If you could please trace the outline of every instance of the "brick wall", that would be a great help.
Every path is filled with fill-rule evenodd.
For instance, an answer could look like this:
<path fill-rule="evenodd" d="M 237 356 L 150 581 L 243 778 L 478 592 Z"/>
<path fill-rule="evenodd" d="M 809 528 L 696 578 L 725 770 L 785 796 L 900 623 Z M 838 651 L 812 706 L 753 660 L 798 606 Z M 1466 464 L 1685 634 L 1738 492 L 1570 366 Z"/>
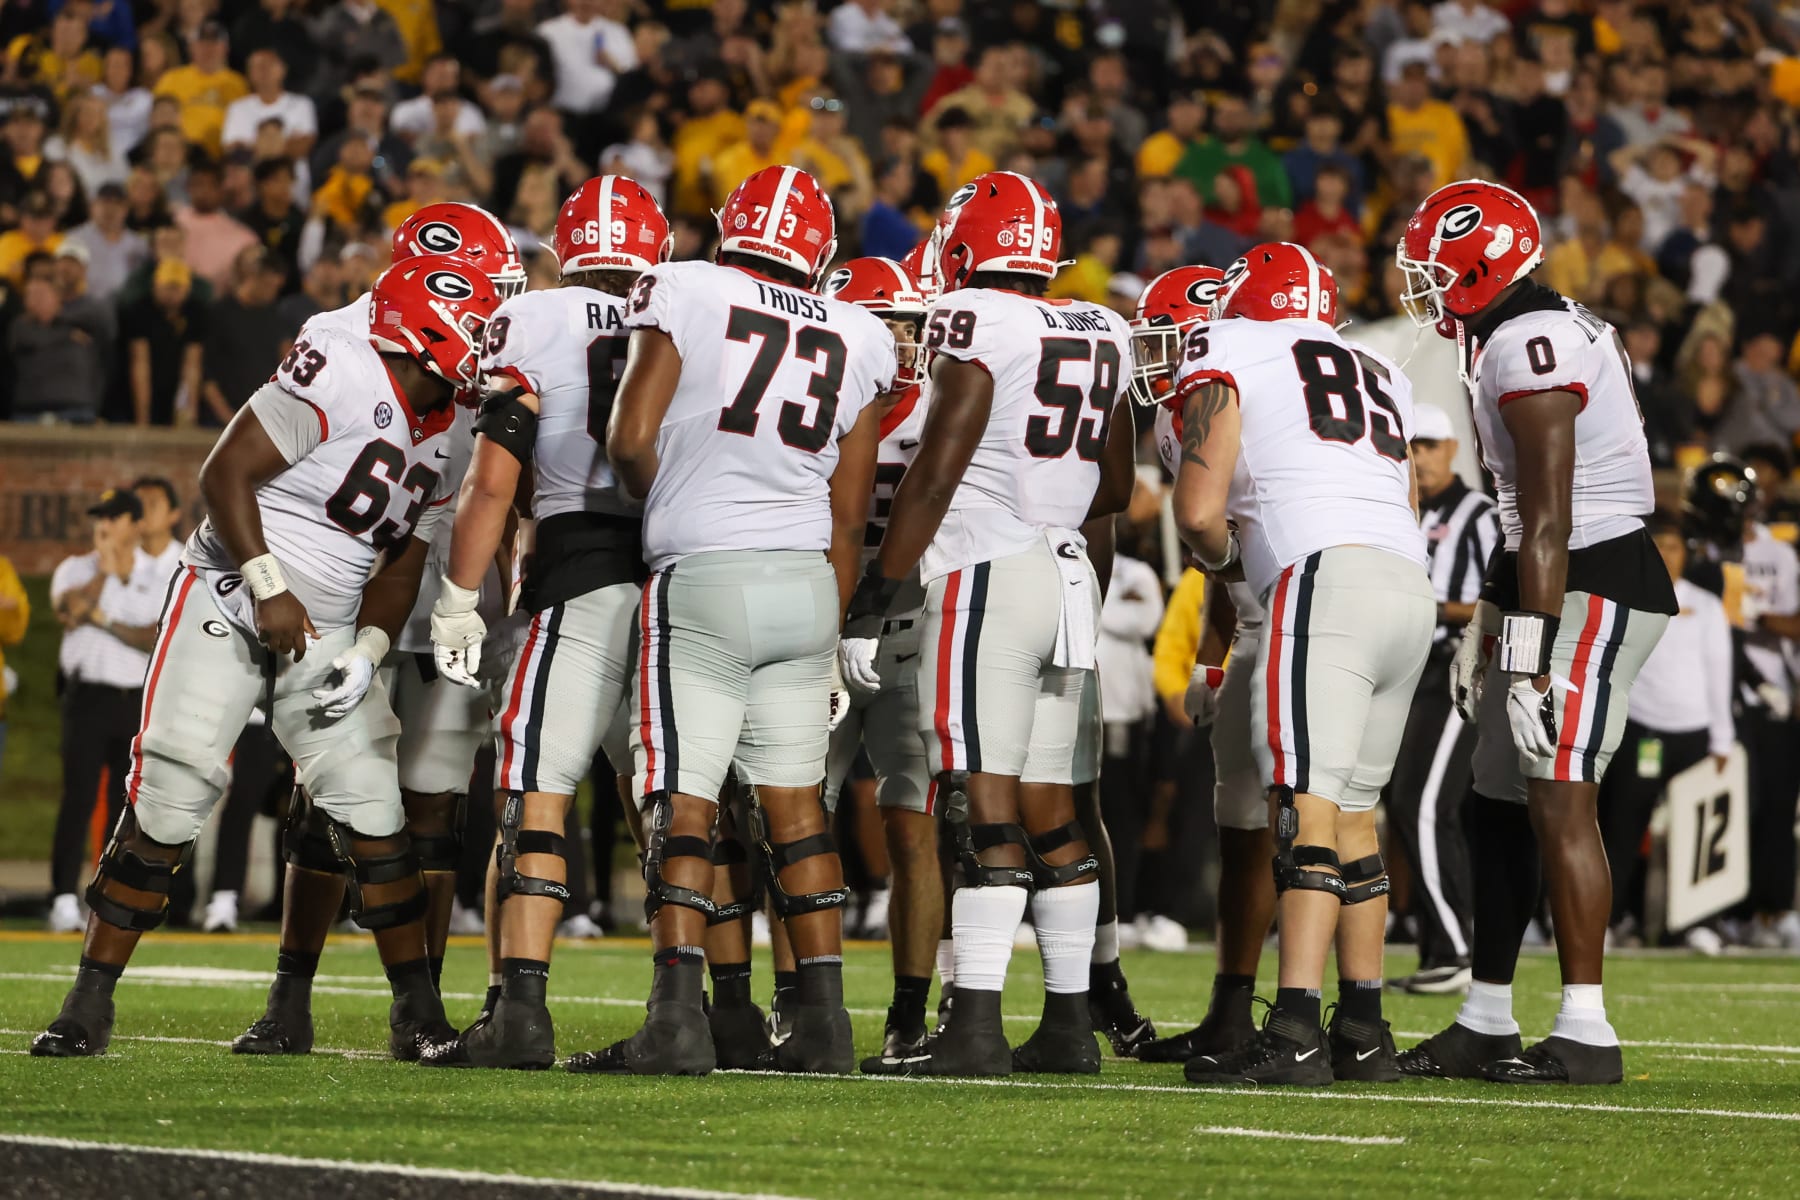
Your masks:
<path fill-rule="evenodd" d="M 47 575 L 63 557 L 92 548 L 85 510 L 106 487 L 124 485 L 141 475 L 161 475 L 174 483 L 187 515 L 178 532 L 190 532 L 199 516 L 197 472 L 215 438 L 216 431 L 108 427 L 80 428 L 0 424 L 0 552 L 8 555 L 21 575 Z"/>

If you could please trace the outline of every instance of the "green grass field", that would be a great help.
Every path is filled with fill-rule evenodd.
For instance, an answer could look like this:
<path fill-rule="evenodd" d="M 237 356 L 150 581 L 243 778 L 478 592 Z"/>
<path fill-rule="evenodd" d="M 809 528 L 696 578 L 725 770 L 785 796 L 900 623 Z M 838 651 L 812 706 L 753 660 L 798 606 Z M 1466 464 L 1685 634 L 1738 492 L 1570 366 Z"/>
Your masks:
<path fill-rule="evenodd" d="M 1098 1080 L 910 1081 L 731 1075 L 672 1081 L 423 1070 L 384 1060 L 387 989 L 367 938 L 337 938 L 324 958 L 316 993 L 319 1051 L 302 1060 L 240 1060 L 224 1047 L 257 1014 L 275 950 L 270 936 L 150 935 L 118 989 L 119 1017 L 111 1052 L 99 1061 L 32 1060 L 23 1053 L 31 1035 L 53 1016 L 79 953 L 75 939 L 0 931 L 0 1135 L 23 1134 L 162 1147 L 190 1147 L 796 1197 L 952 1197 L 1249 1195 L 1794 1196 L 1800 1189 L 1800 969 L 1792 959 L 1636 957 L 1611 964 L 1609 1012 L 1627 1043 L 1627 1083 L 1597 1090 L 1504 1090 L 1475 1084 L 1344 1086 L 1311 1093 L 1205 1091 L 1185 1086 L 1178 1067 L 1108 1061 Z M 596 1047 L 636 1028 L 649 975 L 645 942 L 563 945 L 551 978 L 560 1052 Z M 1173 1030 L 1199 1017 L 1211 958 L 1137 953 L 1125 963 L 1142 1010 Z M 853 948 L 845 977 L 861 1048 L 876 1047 L 889 985 L 886 947 Z M 1554 959 L 1528 957 L 1519 980 L 1520 1015 L 1528 1034 L 1546 1031 L 1557 1001 Z M 453 1021 L 473 1017 L 486 976 L 479 949 L 473 941 L 453 947 L 444 981 Z M 1388 1014 L 1403 1046 L 1449 1021 L 1455 999 L 1391 997 Z M 1036 954 L 1015 955 L 1009 1005 L 1015 1041 L 1031 1030 L 1037 1002 Z"/>

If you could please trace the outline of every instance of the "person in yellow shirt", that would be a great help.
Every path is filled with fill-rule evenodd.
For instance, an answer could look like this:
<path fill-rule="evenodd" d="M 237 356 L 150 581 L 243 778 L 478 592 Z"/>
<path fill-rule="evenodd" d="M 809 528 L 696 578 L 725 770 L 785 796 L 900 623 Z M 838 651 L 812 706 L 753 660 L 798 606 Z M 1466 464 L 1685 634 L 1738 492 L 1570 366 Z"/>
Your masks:
<path fill-rule="evenodd" d="M 18 227 L 0 234 L 0 278 L 16 286 L 22 283 L 25 259 L 37 252 L 54 253 L 62 241 L 62 235 L 56 231 L 53 204 L 43 191 L 31 191 L 21 203 Z"/>
<path fill-rule="evenodd" d="M 393 76 L 403 82 L 416 85 L 420 80 L 426 61 L 443 50 L 443 46 L 433 0 L 376 0 L 395 22 L 407 51 L 408 61 L 392 71 Z"/>
<path fill-rule="evenodd" d="M 1117 231 L 1106 229 L 1091 234 L 1087 247 L 1078 255 L 1073 265 L 1058 274 L 1049 286 L 1046 295 L 1052 298 L 1073 298 L 1097 304 L 1106 304 L 1110 295 L 1109 285 L 1116 271 L 1123 240 Z"/>
<path fill-rule="evenodd" d="M 1203 609 L 1206 590 L 1206 576 L 1198 570 L 1189 567 L 1182 574 L 1167 601 L 1164 617 L 1153 642 L 1153 686 L 1171 721 L 1184 728 L 1191 723 L 1184 710 L 1183 701 L 1203 638 Z"/>
<path fill-rule="evenodd" d="M 859 143 L 846 131 L 844 102 L 829 94 L 813 96 L 808 105 L 810 119 L 809 132 L 782 155 L 785 160 L 813 174 L 832 198 L 840 223 L 858 222 L 872 201 L 874 188 L 870 164 Z"/>
<path fill-rule="evenodd" d="M 88 38 L 87 24 L 82 8 L 71 4 L 63 7 L 53 19 L 47 32 L 38 36 L 20 35 L 8 46 L 7 55 L 17 66 L 22 80 L 41 84 L 53 91 L 59 100 L 66 100 L 71 92 L 86 91 L 100 81 L 103 61 L 98 53 L 85 48 Z"/>
<path fill-rule="evenodd" d="M 19 644 L 24 638 L 29 621 L 30 609 L 29 601 L 15 568 L 7 557 L 0 555 L 0 760 L 3 760 L 6 737 L 6 714 L 9 691 L 5 666 L 4 648 Z"/>
<path fill-rule="evenodd" d="M 407 196 L 388 204 L 383 211 L 382 218 L 385 228 L 392 230 L 426 205 L 446 199 L 443 164 L 430 158 L 418 157 L 410 163 L 407 173 Z"/>
<path fill-rule="evenodd" d="M 1420 155 L 1431 162 L 1433 170 L 1431 188 L 1436 188 L 1466 176 L 1468 172 L 1470 149 L 1466 127 L 1454 107 L 1430 97 L 1427 78 L 1427 64 L 1413 61 L 1404 67 L 1401 78 L 1391 88 L 1388 109 L 1389 143 L 1395 156 Z"/>
<path fill-rule="evenodd" d="M 181 103 L 181 129 L 187 141 L 201 146 L 216 158 L 220 154 L 222 132 L 226 109 L 234 101 L 250 93 L 250 88 L 244 77 L 227 66 L 227 37 L 223 24 L 209 20 L 202 25 L 192 45 L 192 63 L 166 71 L 155 84 L 154 95 L 172 97 Z"/>
<path fill-rule="evenodd" d="M 997 169 L 994 159 L 976 146 L 973 139 L 974 122 L 967 110 L 956 107 L 945 110 L 937 119 L 938 146 L 925 154 L 920 161 L 920 167 L 935 178 L 943 196 L 948 197 L 959 187 L 982 174 Z"/>
<path fill-rule="evenodd" d="M 738 184 L 755 172 L 770 166 L 780 165 L 782 158 L 777 144 L 783 117 L 778 105 L 766 98 L 751 101 L 744 112 L 746 131 L 744 139 L 720 151 L 713 160 L 711 178 L 712 208 L 722 207 Z"/>
<path fill-rule="evenodd" d="M 1188 148 L 1202 137 L 1206 110 L 1199 98 L 1193 94 L 1177 92 L 1167 107 L 1167 127 L 1148 136 L 1139 148 L 1136 160 L 1136 170 L 1140 179 L 1166 177 L 1171 175 Z"/>
<path fill-rule="evenodd" d="M 717 156 L 730 146 L 743 140 L 746 135 L 746 120 L 727 106 L 729 95 L 725 82 L 717 76 L 706 75 L 693 80 L 688 93 L 689 116 L 676 131 L 671 145 L 674 161 L 674 182 L 672 206 L 675 214 L 701 220 L 709 211 L 710 179 Z"/>
<path fill-rule="evenodd" d="M 333 166 L 326 180 L 314 193 L 311 212 L 333 223 L 343 232 L 354 232 L 360 225 L 364 208 L 370 201 L 374 188 L 372 176 L 373 146 L 367 137 L 346 137 L 340 145 L 337 164 Z"/>

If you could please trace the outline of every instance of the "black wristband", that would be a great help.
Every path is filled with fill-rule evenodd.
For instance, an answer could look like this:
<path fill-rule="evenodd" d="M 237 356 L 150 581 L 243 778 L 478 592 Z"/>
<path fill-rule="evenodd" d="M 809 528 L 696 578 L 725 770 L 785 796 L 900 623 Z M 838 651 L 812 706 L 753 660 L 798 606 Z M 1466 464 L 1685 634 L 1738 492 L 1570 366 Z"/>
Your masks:
<path fill-rule="evenodd" d="M 902 581 L 886 579 L 881 573 L 878 562 L 870 561 L 850 598 L 842 635 L 847 638 L 866 638 L 879 636 L 886 612 L 901 589 Z"/>
<path fill-rule="evenodd" d="M 1497 656 L 1501 671 L 1537 678 L 1550 672 L 1554 645 L 1559 631 L 1559 618 L 1550 614 L 1528 611 L 1512 611 L 1502 614 L 1501 634 Z"/>

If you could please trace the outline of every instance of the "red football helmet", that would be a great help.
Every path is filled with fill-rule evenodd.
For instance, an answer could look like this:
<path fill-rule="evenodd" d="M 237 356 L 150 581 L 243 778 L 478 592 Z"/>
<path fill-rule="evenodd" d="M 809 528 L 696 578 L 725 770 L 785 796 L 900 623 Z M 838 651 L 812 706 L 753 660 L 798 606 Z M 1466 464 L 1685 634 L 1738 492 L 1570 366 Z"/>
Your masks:
<path fill-rule="evenodd" d="M 1056 204 L 1045 187 L 1037 181 L 1012 172 L 999 171 L 982 174 L 952 195 L 932 239 L 937 242 L 936 268 L 942 292 L 966 287 L 973 273 L 984 271 L 1054 277 L 1060 267 L 1062 221 Z"/>
<path fill-rule="evenodd" d="M 901 261 L 901 265 L 915 281 L 928 302 L 934 302 L 939 291 L 937 279 L 936 249 L 932 237 L 926 236 Z"/>
<path fill-rule="evenodd" d="M 554 247 L 563 275 L 588 270 L 619 270 L 641 272 L 669 259 L 672 249 L 671 226 L 656 201 L 639 183 L 625 176 L 607 175 L 589 179 L 567 198 L 558 214 L 554 235 Z"/>
<path fill-rule="evenodd" d="M 860 257 L 848 261 L 828 276 L 821 290 L 825 296 L 867 308 L 883 320 L 895 335 L 898 363 L 895 384 L 896 391 L 917 384 L 923 375 L 925 348 L 920 334 L 930 306 L 929 300 L 905 266 L 888 259 L 876 257 Z"/>
<path fill-rule="evenodd" d="M 1448 337 L 1455 334 L 1446 319 L 1467 320 L 1489 305 L 1501 290 L 1532 272 L 1541 262 L 1544 254 L 1540 222 L 1530 203 L 1508 187 L 1481 180 L 1467 180 L 1444 185 L 1424 200 L 1412 216 L 1396 249 L 1396 260 L 1407 281 L 1400 302 L 1419 327 L 1433 326 Z"/>
<path fill-rule="evenodd" d="M 491 279 L 473 261 L 457 255 L 427 254 L 413 256 L 386 269 L 371 288 L 370 337 L 379 351 L 407 354 L 427 370 L 459 389 L 472 385 L 477 379 L 479 352 L 487 324 L 501 300 Z"/>
<path fill-rule="evenodd" d="M 503 299 L 523 292 L 527 279 L 517 247 L 505 224 L 485 210 L 466 203 L 442 202 L 426 205 L 397 226 L 392 241 L 392 258 L 395 263 L 420 255 L 456 255 L 476 265 L 488 278 Z"/>
<path fill-rule="evenodd" d="M 1134 401 L 1151 406 L 1168 399 L 1173 387 L 1182 341 L 1190 328 L 1209 319 L 1210 309 L 1223 278 L 1222 270 L 1205 265 L 1174 268 L 1155 278 L 1140 295 L 1134 320 L 1130 321 L 1134 366 L 1129 386 Z"/>
<path fill-rule="evenodd" d="M 799 272 L 811 287 L 834 256 L 837 244 L 834 209 L 828 196 L 812 175 L 794 166 L 771 166 L 753 173 L 736 187 L 716 217 L 720 234 L 719 253 L 739 253 L 763 258 Z"/>
<path fill-rule="evenodd" d="M 1334 276 L 1306 248 L 1286 241 L 1257 245 L 1226 269 L 1209 313 L 1212 320 L 1235 317 L 1264 321 L 1288 319 L 1318 320 L 1335 327 L 1338 322 L 1338 291 Z"/>

